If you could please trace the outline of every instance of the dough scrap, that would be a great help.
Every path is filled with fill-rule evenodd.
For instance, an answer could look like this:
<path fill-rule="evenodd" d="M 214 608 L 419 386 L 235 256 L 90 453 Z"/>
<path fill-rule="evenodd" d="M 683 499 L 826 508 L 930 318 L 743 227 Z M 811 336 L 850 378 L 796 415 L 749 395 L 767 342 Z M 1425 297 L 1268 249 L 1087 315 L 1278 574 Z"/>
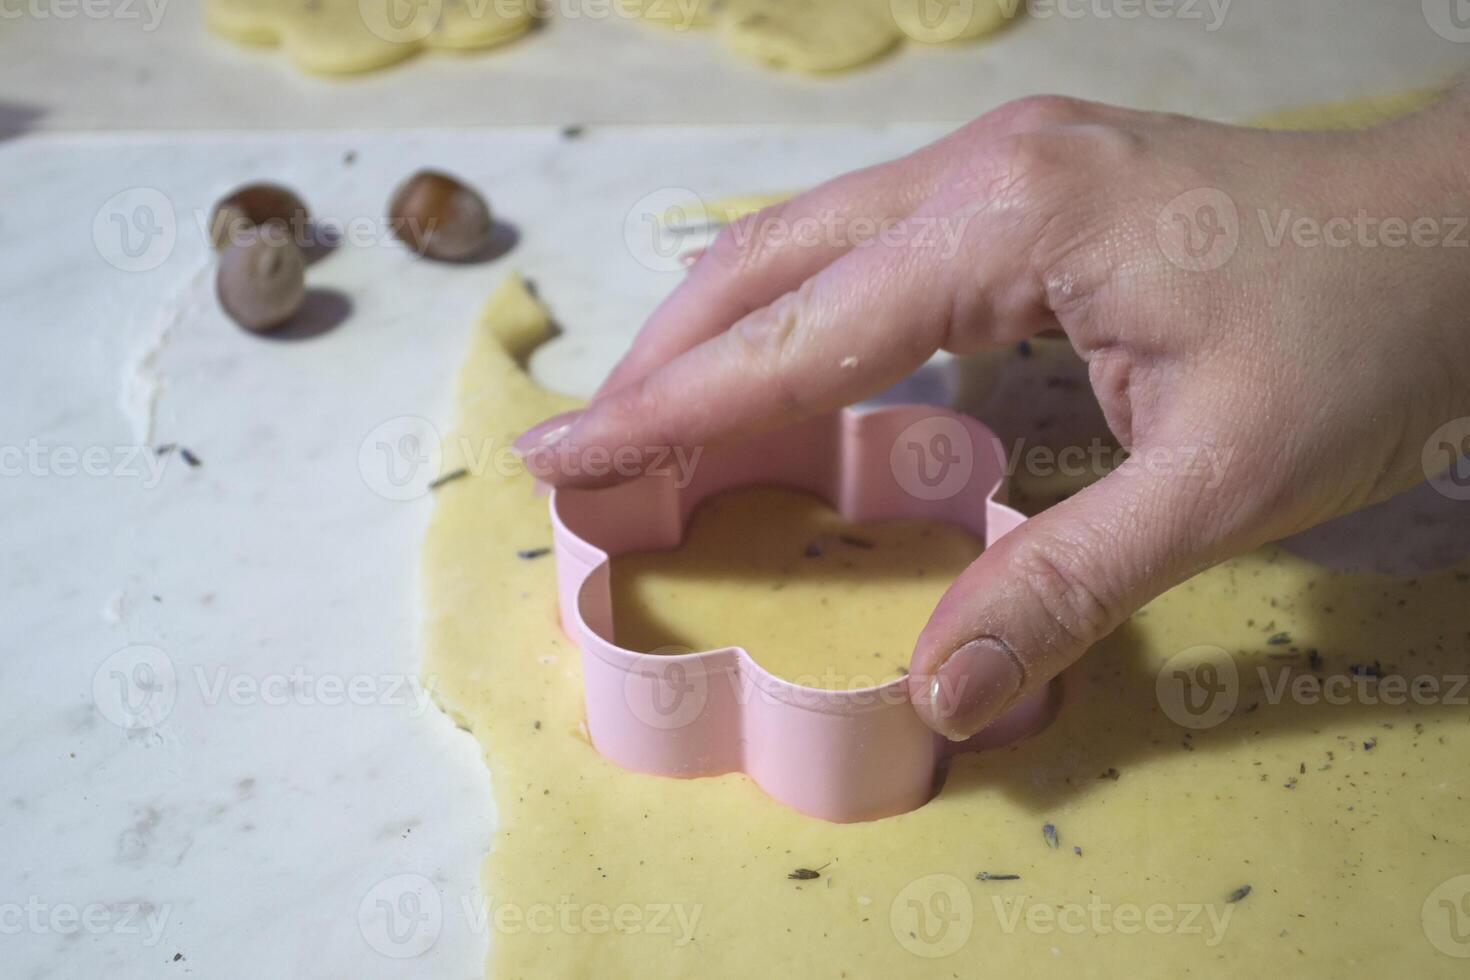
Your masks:
<path fill-rule="evenodd" d="M 516 555 L 551 542 L 546 502 L 500 452 L 519 431 L 577 402 L 534 385 L 519 363 L 550 330 L 548 318 L 517 276 L 498 287 L 474 332 L 456 386 L 459 421 L 445 443 L 445 471 L 467 465 L 473 474 L 439 487 L 422 557 L 426 684 L 441 705 L 479 740 L 493 777 L 498 826 L 484 870 L 491 977 L 1070 976 L 1204 975 L 1277 976 L 1284 961 L 1301 978 L 1371 975 L 1461 978 L 1464 961 L 1445 955 L 1435 896 L 1453 903 L 1470 858 L 1463 813 L 1470 798 L 1470 725 L 1445 686 L 1438 705 L 1305 702 L 1271 695 L 1281 677 L 1350 677 L 1364 664 L 1413 677 L 1452 678 L 1468 670 L 1463 610 L 1470 599 L 1470 572 L 1447 572 L 1404 581 L 1327 571 L 1271 547 L 1224 564 L 1159 598 L 1067 674 L 1063 710 L 1049 729 L 1010 750 L 956 759 L 941 795 L 920 810 L 884 821 L 837 825 L 805 818 L 773 802 L 740 775 L 682 781 L 622 772 L 593 751 L 582 728 L 579 656 L 557 627 L 553 561 Z M 1240 674 L 1233 714 L 1216 728 L 1188 731 L 1164 715 L 1154 687 L 1174 656 L 1203 643 L 1228 651 Z M 913 641 L 906 624 L 877 634 L 870 620 L 841 635 L 842 622 L 819 622 L 828 640 L 896 649 Z M 800 644 L 813 627 L 808 596 L 773 610 Z M 722 633 L 736 633 L 746 610 L 727 603 Z M 1017 881 L 976 879 L 980 871 L 1021 876 Z M 816 879 L 789 879 L 796 868 L 821 869 Z M 1047 846 L 1044 824 L 1053 824 L 1061 847 Z"/>
<path fill-rule="evenodd" d="M 768 66 L 812 73 L 836 72 L 866 64 L 892 49 L 903 37 L 883 0 L 728 0 L 719 10 L 718 25 L 725 43 L 737 54 Z"/>
<path fill-rule="evenodd" d="M 496 46 L 523 34 L 532 24 L 532 0 L 434 0 L 428 3 L 403 4 L 402 0 L 205 0 L 205 20 L 210 29 L 239 43 L 280 45 L 290 60 L 305 71 L 324 74 L 362 73 L 394 64 L 424 49 L 476 49 Z"/>
<path fill-rule="evenodd" d="M 1443 97 L 1446 90 L 1442 87 L 1406 91 L 1380 96 L 1373 96 L 1323 104 L 1286 108 L 1262 114 L 1251 120 L 1251 124 L 1262 128 L 1312 130 L 1365 128 L 1413 112 Z"/>

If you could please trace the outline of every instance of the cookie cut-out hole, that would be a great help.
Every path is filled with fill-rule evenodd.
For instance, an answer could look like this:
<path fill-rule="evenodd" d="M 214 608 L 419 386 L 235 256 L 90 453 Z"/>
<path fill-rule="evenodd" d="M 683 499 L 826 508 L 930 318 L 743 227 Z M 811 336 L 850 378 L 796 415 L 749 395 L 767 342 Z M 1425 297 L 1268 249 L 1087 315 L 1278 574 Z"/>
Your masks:
<path fill-rule="evenodd" d="M 692 515 L 681 546 L 613 557 L 611 576 L 616 641 L 626 648 L 643 652 L 707 650 L 742 645 L 759 664 L 785 680 L 827 690 L 856 690 L 885 683 L 905 674 L 916 638 L 945 589 L 983 550 L 983 542 L 968 529 L 939 521 L 913 520 L 855 523 L 844 518 L 819 496 L 786 487 L 762 486 L 730 490 L 706 500 Z"/>

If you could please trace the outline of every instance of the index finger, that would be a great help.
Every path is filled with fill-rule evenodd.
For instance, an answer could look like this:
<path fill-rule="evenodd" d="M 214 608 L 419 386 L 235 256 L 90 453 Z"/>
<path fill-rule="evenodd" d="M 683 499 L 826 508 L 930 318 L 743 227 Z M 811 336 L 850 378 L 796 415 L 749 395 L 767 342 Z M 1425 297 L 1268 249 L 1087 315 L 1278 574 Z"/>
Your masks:
<path fill-rule="evenodd" d="M 668 449 L 704 447 L 826 411 L 883 389 L 915 370 L 943 344 L 956 311 L 959 281 L 954 269 L 971 269 L 968 260 L 945 261 L 914 244 L 920 240 L 911 217 L 894 237 L 898 244 L 871 244 L 851 251 L 773 303 L 742 318 L 733 327 L 683 353 L 640 380 L 594 401 L 585 412 L 526 457 L 528 467 L 539 479 L 558 486 L 599 486 L 627 478 L 641 467 L 622 465 L 619 473 L 581 465 L 582 459 L 646 456 Z"/>
<path fill-rule="evenodd" d="M 723 331 L 748 314 L 772 302 L 847 253 L 858 243 L 859 229 L 903 219 L 932 191 L 934 179 L 929 168 L 920 165 L 921 154 L 914 155 L 842 175 L 798 196 L 732 222 L 642 326 L 630 349 L 598 389 L 597 398 L 641 380 L 660 366 Z"/>

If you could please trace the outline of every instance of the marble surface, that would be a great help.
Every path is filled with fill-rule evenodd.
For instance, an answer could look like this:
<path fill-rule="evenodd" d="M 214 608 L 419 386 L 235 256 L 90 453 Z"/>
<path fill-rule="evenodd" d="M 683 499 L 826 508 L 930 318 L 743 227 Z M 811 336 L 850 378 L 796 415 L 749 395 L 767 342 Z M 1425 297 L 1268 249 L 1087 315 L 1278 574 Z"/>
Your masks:
<path fill-rule="evenodd" d="M 1011 98 L 1040 91 L 1237 119 L 1287 104 L 1321 101 L 1438 83 L 1466 66 L 1470 31 L 1458 31 L 1449 17 L 1458 0 L 1148 0 L 1017 0 L 1030 14 L 986 43 L 948 47 L 912 45 L 854 75 L 815 79 L 773 72 L 736 59 L 707 33 L 671 31 L 608 17 L 609 0 L 543 0 L 551 15 L 542 29 L 506 48 L 470 57 L 423 56 L 384 72 L 354 79 L 305 77 L 272 49 L 242 48 L 207 33 L 194 0 L 86 0 L 94 16 L 77 15 L 81 0 L 9 0 L 0 6 L 0 128 L 278 128 L 575 123 L 867 122 L 900 120 L 960 122 Z"/>

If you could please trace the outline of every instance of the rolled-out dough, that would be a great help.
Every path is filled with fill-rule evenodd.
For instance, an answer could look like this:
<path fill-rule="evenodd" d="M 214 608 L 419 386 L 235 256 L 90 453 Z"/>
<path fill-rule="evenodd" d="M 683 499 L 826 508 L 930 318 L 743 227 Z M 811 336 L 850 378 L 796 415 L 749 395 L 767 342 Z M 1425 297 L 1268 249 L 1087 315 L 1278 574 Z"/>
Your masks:
<path fill-rule="evenodd" d="M 835 825 L 804 817 L 770 800 L 740 774 L 689 781 L 630 774 L 601 759 L 585 738 L 578 655 L 556 624 L 553 559 L 517 555 L 551 543 L 546 504 L 517 467 L 492 464 L 519 431 L 576 401 L 538 388 L 519 364 L 549 330 L 544 312 L 514 276 L 497 290 L 474 332 L 457 383 L 458 425 L 446 442 L 444 467 L 474 471 L 439 488 L 423 556 L 426 681 L 441 705 L 479 740 L 493 778 L 498 829 L 483 871 L 492 977 L 912 977 L 1361 976 L 1464 977 L 1451 926 L 1469 894 L 1470 712 L 1464 705 L 1470 574 L 1454 571 L 1407 581 L 1329 572 L 1271 548 L 1212 569 L 1154 602 L 1066 675 L 1064 704 L 1052 727 L 1014 748 L 956 760 L 940 796 L 919 810 L 880 822 Z M 702 620 L 721 636 L 746 637 L 754 617 L 779 621 L 793 644 L 820 641 L 899 653 L 913 643 L 912 621 L 811 616 L 819 585 L 772 594 L 755 611 L 712 578 Z M 1225 650 L 1239 681 L 1215 728 L 1185 728 L 1160 706 L 1159 680 L 1196 667 L 1200 644 Z M 1341 703 L 1282 694 L 1280 685 L 1356 677 L 1376 696 Z M 1437 684 L 1434 704 L 1382 697 L 1376 673 Z M 832 595 L 853 606 L 885 599 L 884 582 L 835 583 Z M 773 519 L 801 522 L 800 508 L 775 503 Z"/>

